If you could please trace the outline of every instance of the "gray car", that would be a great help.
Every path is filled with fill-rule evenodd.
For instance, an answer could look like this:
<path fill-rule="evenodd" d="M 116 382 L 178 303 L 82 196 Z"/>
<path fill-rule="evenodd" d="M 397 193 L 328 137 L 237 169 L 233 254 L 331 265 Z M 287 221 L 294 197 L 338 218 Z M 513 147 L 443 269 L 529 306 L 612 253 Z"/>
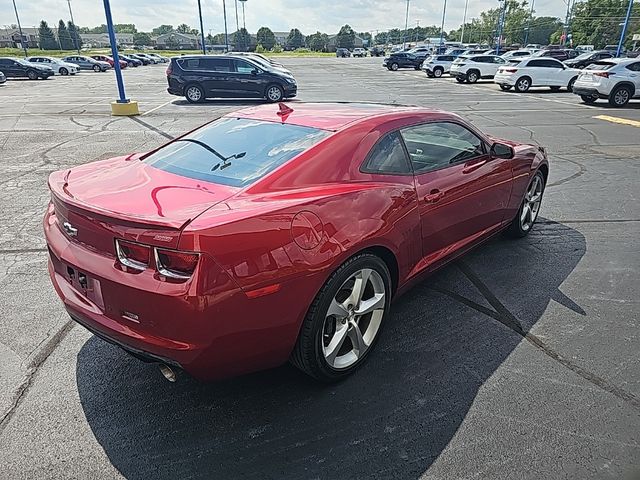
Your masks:
<path fill-rule="evenodd" d="M 440 78 L 444 73 L 449 73 L 452 63 L 457 57 L 453 55 L 433 55 L 426 58 L 422 64 L 421 68 L 429 77 L 433 77 Z"/>
<path fill-rule="evenodd" d="M 106 62 L 96 60 L 87 56 L 79 55 L 71 55 L 61 59 L 65 62 L 76 64 L 82 70 L 92 70 L 96 72 L 103 72 L 108 70 L 112 67 Z"/>

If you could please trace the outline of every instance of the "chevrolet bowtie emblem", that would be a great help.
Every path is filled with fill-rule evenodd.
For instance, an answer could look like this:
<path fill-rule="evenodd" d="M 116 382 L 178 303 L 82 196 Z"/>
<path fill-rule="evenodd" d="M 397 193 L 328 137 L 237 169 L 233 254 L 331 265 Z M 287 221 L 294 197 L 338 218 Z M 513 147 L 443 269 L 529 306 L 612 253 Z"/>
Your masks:
<path fill-rule="evenodd" d="M 63 228 L 67 235 L 73 237 L 77 236 L 78 230 L 78 229 L 74 227 L 68 222 L 64 222 L 63 224 Z"/>

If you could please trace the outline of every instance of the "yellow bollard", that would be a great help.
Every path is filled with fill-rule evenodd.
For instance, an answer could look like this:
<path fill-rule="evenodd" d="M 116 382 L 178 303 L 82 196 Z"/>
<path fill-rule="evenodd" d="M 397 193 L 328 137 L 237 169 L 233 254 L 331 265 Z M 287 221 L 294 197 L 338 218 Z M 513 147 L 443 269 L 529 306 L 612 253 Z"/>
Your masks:
<path fill-rule="evenodd" d="M 126 103 L 120 103 L 114 100 L 111 104 L 111 111 L 113 116 L 134 116 L 140 114 L 137 101 L 130 101 Z"/>

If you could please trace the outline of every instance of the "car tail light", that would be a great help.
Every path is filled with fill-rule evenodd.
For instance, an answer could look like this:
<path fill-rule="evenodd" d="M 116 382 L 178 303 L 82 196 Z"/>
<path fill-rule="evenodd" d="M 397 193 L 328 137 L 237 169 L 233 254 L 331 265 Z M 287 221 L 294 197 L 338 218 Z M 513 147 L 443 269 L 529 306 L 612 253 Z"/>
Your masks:
<path fill-rule="evenodd" d="M 172 74 L 172 71 L 171 62 L 166 69 L 166 75 L 168 76 Z"/>
<path fill-rule="evenodd" d="M 199 260 L 199 254 L 192 252 L 184 252 L 155 248 L 154 252 L 157 270 L 162 275 L 169 278 L 185 280 L 190 278 L 195 270 Z"/>
<path fill-rule="evenodd" d="M 119 262 L 127 267 L 140 271 L 144 270 L 149 266 L 150 248 L 148 246 L 122 240 L 116 239 L 116 251 Z"/>
<path fill-rule="evenodd" d="M 616 74 L 613 72 L 607 72 L 595 71 L 597 72 L 592 72 L 593 75 L 605 78 L 609 78 L 610 76 Z"/>
<path fill-rule="evenodd" d="M 502 70 L 505 72 L 508 73 L 515 73 L 519 70 L 515 68 L 506 68 Z"/>

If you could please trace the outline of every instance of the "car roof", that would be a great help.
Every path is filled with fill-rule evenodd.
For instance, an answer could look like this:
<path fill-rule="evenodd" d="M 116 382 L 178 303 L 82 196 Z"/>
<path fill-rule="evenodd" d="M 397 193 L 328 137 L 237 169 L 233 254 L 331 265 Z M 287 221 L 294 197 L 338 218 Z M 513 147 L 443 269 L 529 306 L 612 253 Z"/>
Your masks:
<path fill-rule="evenodd" d="M 374 117 L 390 120 L 406 114 L 439 114 L 448 118 L 454 118 L 454 115 L 435 109 L 429 109 L 418 107 L 365 103 L 295 103 L 291 104 L 269 104 L 252 107 L 229 113 L 225 117 L 253 119 L 263 121 L 279 122 L 333 131 L 340 130 L 348 125 Z M 289 113 L 287 108 L 292 109 Z"/>

